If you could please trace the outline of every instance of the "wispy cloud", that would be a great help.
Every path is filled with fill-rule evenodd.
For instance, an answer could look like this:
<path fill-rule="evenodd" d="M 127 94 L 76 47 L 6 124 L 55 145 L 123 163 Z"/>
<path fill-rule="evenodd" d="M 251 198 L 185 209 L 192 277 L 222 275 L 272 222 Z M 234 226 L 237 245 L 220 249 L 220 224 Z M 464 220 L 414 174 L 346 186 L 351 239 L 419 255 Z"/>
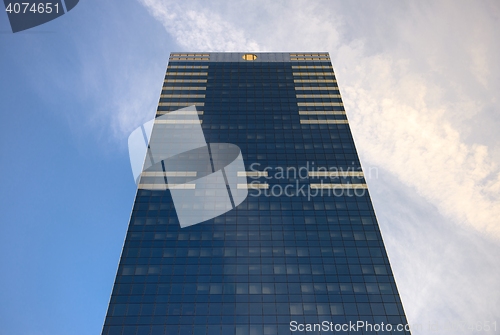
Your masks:
<path fill-rule="evenodd" d="M 131 131 L 154 116 L 161 90 L 161 85 L 168 57 L 167 46 L 158 42 L 159 36 L 150 33 L 156 31 L 164 33 L 159 24 L 147 22 L 150 16 L 139 3 L 132 2 L 132 6 L 124 6 L 119 9 L 114 8 L 112 4 L 103 3 L 100 9 L 105 14 L 105 19 L 97 20 L 95 24 L 102 24 L 94 29 L 87 29 L 80 34 L 79 39 L 75 42 L 77 65 L 74 70 L 78 75 L 78 91 L 64 83 L 67 89 L 72 90 L 87 111 L 92 128 L 101 130 L 101 140 L 112 142 L 114 149 L 117 141 L 126 150 L 126 139 Z M 74 122 L 82 122 L 81 116 Z"/>
<path fill-rule="evenodd" d="M 500 292 L 495 289 L 500 275 L 500 265 L 497 260 L 497 256 L 500 252 L 500 244 L 493 240 L 485 238 L 471 227 L 457 225 L 450 220 L 446 220 L 433 205 L 427 202 L 409 187 L 393 179 L 390 173 L 380 168 L 380 178 L 372 180 L 370 193 L 377 209 L 377 213 L 386 246 L 408 318 L 413 328 L 411 333 L 415 335 L 432 334 L 472 334 L 466 326 L 487 321 L 492 322 L 498 319 L 499 312 Z M 428 326 L 438 324 L 442 331 L 431 331 Z M 444 327 L 456 326 L 457 330 L 444 331 Z M 461 325 L 466 325 L 464 331 L 457 327 Z M 494 332 L 483 332 L 487 334 L 494 334 Z"/>
<path fill-rule="evenodd" d="M 138 0 L 146 6 L 152 15 L 162 23 L 165 28 L 175 39 L 178 44 L 188 50 L 195 51 L 244 51 L 248 50 L 259 51 L 261 47 L 252 39 L 248 38 L 243 29 L 228 22 L 215 12 L 209 10 L 202 6 L 198 7 L 188 3 L 180 4 L 178 2 L 166 0 Z"/>
<path fill-rule="evenodd" d="M 351 54 L 350 59 L 360 65 L 352 68 L 350 85 L 344 89 L 344 96 L 356 137 L 356 141 L 363 156 L 372 163 L 383 167 L 394 174 L 405 184 L 413 187 L 430 202 L 436 205 L 443 213 L 459 222 L 466 222 L 478 230 L 500 239 L 500 227 L 497 219 L 500 215 L 500 179 L 499 168 L 489 155 L 487 146 L 473 143 L 466 143 L 460 135 L 460 131 L 449 122 L 446 117 L 457 106 L 452 102 L 443 101 L 438 104 L 429 104 L 426 99 L 428 92 L 439 88 L 408 69 L 405 61 L 393 60 L 386 56 L 353 59 Z M 480 109 L 480 103 L 470 99 L 467 103 L 470 109 Z"/>

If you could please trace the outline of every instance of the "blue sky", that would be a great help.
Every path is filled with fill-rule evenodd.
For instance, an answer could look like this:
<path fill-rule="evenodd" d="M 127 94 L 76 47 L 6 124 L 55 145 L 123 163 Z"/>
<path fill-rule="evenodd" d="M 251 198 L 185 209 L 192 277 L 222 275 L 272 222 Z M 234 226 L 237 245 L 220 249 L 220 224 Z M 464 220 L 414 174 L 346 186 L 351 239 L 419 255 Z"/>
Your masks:
<path fill-rule="evenodd" d="M 127 134 L 153 116 L 170 51 L 329 51 L 364 168 L 379 171 L 368 182 L 397 282 L 410 323 L 423 325 L 413 334 L 433 334 L 424 327 L 430 323 L 496 321 L 500 328 L 500 266 L 498 260 L 500 253 L 500 144 L 498 133 L 500 126 L 500 62 L 500 43 L 496 32 L 500 30 L 500 7 L 496 1 L 446 1 L 413 3 L 398 1 L 324 1 L 180 2 L 157 0 L 124 0 L 117 2 L 85 0 L 63 17 L 27 31 L 11 34 L 6 14 L 0 14 L 0 121 L 4 128 L 0 136 L 0 209 L 2 216 L 0 223 L 0 334 L 97 334 L 101 330 L 136 189 L 127 156 Z"/>

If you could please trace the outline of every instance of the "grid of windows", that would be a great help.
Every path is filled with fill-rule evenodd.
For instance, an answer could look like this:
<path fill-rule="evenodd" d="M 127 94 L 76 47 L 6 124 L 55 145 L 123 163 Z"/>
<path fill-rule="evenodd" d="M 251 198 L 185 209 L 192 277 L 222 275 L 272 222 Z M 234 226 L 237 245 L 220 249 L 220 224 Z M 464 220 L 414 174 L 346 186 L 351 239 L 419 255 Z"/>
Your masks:
<path fill-rule="evenodd" d="M 311 62 L 318 61 L 322 61 L 322 62 L 331 60 L 330 59 L 328 53 L 294 53 L 290 54 L 290 60 L 293 61 L 307 61 Z M 324 66 L 331 66 L 331 64 L 328 64 Z"/>
<path fill-rule="evenodd" d="M 169 60 L 172 61 L 209 61 L 210 57 L 210 55 L 206 53 L 172 53 Z"/>
<path fill-rule="evenodd" d="M 165 81 L 157 115 L 181 108 L 178 104 L 202 104 L 198 109 L 207 143 L 235 143 L 241 150 L 246 166 L 247 183 L 237 187 L 249 187 L 249 197 L 235 209 L 211 220 L 185 228 L 180 228 L 169 190 L 138 189 L 102 335 L 153 335 L 226 334 L 251 335 L 292 334 L 290 322 L 315 324 L 325 321 L 337 324 L 360 321 L 375 323 L 405 324 L 406 320 L 378 226 L 342 103 L 327 54 L 290 54 L 291 62 L 245 61 L 239 53 L 235 62 L 199 62 L 180 60 L 180 54 L 171 55 L 168 71 L 198 73 L 201 66 L 208 66 L 204 81 Z M 302 76 L 296 77 L 298 58 L 315 58 L 309 62 L 300 59 Z M 311 79 L 318 73 L 331 79 Z M 362 329 L 355 334 L 376 334 Z M 195 58 L 184 53 L 183 58 Z"/>

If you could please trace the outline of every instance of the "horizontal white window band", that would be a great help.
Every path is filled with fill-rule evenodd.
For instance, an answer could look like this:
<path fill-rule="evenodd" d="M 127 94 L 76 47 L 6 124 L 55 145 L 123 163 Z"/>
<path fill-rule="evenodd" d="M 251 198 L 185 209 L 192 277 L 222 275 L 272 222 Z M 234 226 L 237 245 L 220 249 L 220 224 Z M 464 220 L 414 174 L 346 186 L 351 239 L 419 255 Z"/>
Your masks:
<path fill-rule="evenodd" d="M 334 87 L 295 87 L 295 90 L 338 90 L 338 87 L 336 86 Z"/>
<path fill-rule="evenodd" d="M 310 52 L 306 53 L 302 52 L 300 53 L 290 53 L 290 57 L 329 57 L 329 55 L 328 53 L 320 52 Z"/>
<path fill-rule="evenodd" d="M 364 175 L 362 171 L 312 171 L 308 172 L 309 177 L 363 177 Z"/>
<path fill-rule="evenodd" d="M 166 171 L 154 172 L 146 171 L 141 174 L 144 177 L 196 177 L 198 172 L 194 171 Z"/>
<path fill-rule="evenodd" d="M 201 76 L 205 76 L 209 73 L 205 72 L 166 72 L 166 76 Z"/>
<path fill-rule="evenodd" d="M 303 66 L 292 66 L 292 69 L 328 69 L 333 70 L 333 67 L 331 66 L 317 65 L 309 66 L 305 65 Z"/>
<path fill-rule="evenodd" d="M 193 111 L 176 111 L 175 110 L 176 115 L 202 115 L 205 113 L 202 111 L 195 112 Z M 163 114 L 167 114 L 175 111 L 165 111 Z"/>
<path fill-rule="evenodd" d="M 266 171 L 238 171 L 237 174 L 238 177 L 266 177 L 268 176 L 268 172 Z"/>
<path fill-rule="evenodd" d="M 175 79 L 171 78 L 173 79 L 166 79 L 165 78 L 164 83 L 205 83 L 208 81 L 205 79 Z"/>
<path fill-rule="evenodd" d="M 202 120 L 155 120 L 155 124 L 201 124 L 202 122 Z"/>
<path fill-rule="evenodd" d="M 290 55 L 290 59 L 292 60 L 296 59 L 305 60 L 330 60 L 330 57 L 327 55 L 314 55 L 308 54 L 310 55 L 305 54 L 301 55 L 297 54 L 298 55 Z"/>
<path fill-rule="evenodd" d="M 346 112 L 344 111 L 299 111 L 299 115 L 346 115 Z"/>
<path fill-rule="evenodd" d="M 196 184 L 139 184 L 138 187 L 139 189 L 156 190 L 164 190 L 173 188 L 178 189 L 195 189 Z"/>
<path fill-rule="evenodd" d="M 177 115 L 202 115 L 205 113 L 202 111 L 194 112 L 190 111 L 175 111 Z M 157 114 L 160 115 L 169 114 L 167 113 L 175 112 L 173 111 L 157 111 Z"/>
<path fill-rule="evenodd" d="M 203 66 L 185 65 L 182 66 L 178 65 L 171 65 L 166 68 L 171 69 L 208 69 L 208 66 Z"/>
<path fill-rule="evenodd" d="M 310 188 L 313 189 L 368 189 L 367 184 L 328 184 L 324 183 L 322 184 L 310 184 Z"/>
<path fill-rule="evenodd" d="M 171 87 L 162 87 L 162 90 L 191 90 L 195 91 L 200 90 L 206 90 L 206 87 L 188 87 L 190 86 L 183 87 L 173 86 Z"/>
<path fill-rule="evenodd" d="M 290 58 L 290 61 L 310 61 L 314 62 L 319 61 L 330 61 L 330 59 L 328 58 Z"/>
<path fill-rule="evenodd" d="M 300 123 L 303 124 L 348 124 L 348 120 L 300 120 Z"/>
<path fill-rule="evenodd" d="M 336 79 L 294 79 L 294 83 L 335 83 L 337 82 Z"/>
<path fill-rule="evenodd" d="M 300 106 L 343 106 L 343 103 L 341 102 L 298 102 L 297 105 Z"/>
<path fill-rule="evenodd" d="M 341 98 L 340 94 L 297 94 L 296 97 L 299 98 Z"/>
<path fill-rule="evenodd" d="M 269 185 L 267 184 L 261 184 L 253 183 L 251 184 L 237 184 L 237 188 L 240 189 L 268 189 L 269 187 Z"/>
<path fill-rule="evenodd" d="M 341 102 L 298 102 L 297 105 L 300 106 L 343 106 L 343 103 Z"/>
<path fill-rule="evenodd" d="M 332 72 L 295 72 L 294 71 L 293 76 L 334 76 L 334 73 Z"/>
<path fill-rule="evenodd" d="M 189 106 L 193 105 L 198 106 L 204 106 L 204 103 L 200 102 L 161 102 L 157 105 L 160 106 Z"/>
<path fill-rule="evenodd" d="M 195 94 L 162 94 L 161 93 L 160 98 L 205 98 L 205 95 Z"/>

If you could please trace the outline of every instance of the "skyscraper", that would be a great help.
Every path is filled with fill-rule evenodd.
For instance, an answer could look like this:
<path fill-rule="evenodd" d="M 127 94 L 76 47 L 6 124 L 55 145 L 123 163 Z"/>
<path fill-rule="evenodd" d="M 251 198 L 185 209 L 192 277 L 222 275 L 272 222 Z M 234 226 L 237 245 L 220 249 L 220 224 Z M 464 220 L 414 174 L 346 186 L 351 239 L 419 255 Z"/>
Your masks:
<path fill-rule="evenodd" d="M 192 125 L 201 126 L 207 150 L 187 152 L 187 159 L 205 157 L 211 172 L 222 171 L 221 177 L 199 189 L 196 168 L 189 164 L 180 164 L 175 172 L 166 171 L 167 158 L 158 170 L 142 172 L 102 335 L 219 334 L 243 335 L 272 334 L 375 334 L 378 330 L 407 335 L 406 319 L 371 202 L 329 56 L 325 53 L 171 53 L 150 141 L 161 146 L 161 140 L 169 142 L 169 134 L 192 134 Z M 214 154 L 214 149 L 227 150 L 211 143 L 225 143 L 240 149 L 242 161 L 237 172 L 223 167 L 237 155 Z M 184 221 L 181 217 L 199 211 L 215 211 L 201 220 Z M 174 198 L 189 188 L 193 198 L 182 203 Z M 208 205 L 199 207 L 195 194 L 204 196 Z M 191 115 L 180 121 L 165 118 L 173 115 Z M 233 157 L 217 168 L 219 157 Z M 178 183 L 171 182 L 171 176 L 189 178 Z M 171 132 L 162 131 L 162 124 L 174 125 Z M 224 195 L 209 192 L 221 185 Z M 235 193 L 244 189 L 244 198 Z"/>

